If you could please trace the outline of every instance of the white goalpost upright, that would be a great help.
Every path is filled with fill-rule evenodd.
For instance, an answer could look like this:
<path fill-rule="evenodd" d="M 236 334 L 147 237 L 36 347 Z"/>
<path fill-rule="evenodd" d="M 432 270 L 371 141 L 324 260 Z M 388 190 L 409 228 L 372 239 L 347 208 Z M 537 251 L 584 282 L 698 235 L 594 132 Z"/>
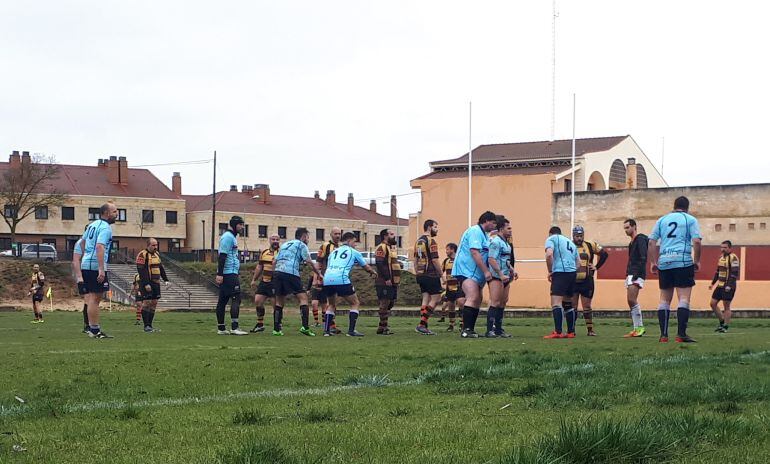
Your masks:
<path fill-rule="evenodd" d="M 471 227 L 472 223 L 472 160 L 473 156 L 472 145 L 472 102 L 469 100 L 469 141 L 468 164 L 468 227 Z"/>

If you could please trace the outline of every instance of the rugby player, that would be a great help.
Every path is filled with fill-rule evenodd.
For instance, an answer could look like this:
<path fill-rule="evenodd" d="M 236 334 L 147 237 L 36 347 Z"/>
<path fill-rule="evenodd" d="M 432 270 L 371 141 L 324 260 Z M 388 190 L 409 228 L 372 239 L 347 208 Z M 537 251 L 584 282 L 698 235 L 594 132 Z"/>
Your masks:
<path fill-rule="evenodd" d="M 485 284 L 492 279 L 492 275 L 488 267 L 489 239 L 487 234 L 496 228 L 496 214 L 490 211 L 486 211 L 480 216 L 477 224 L 467 229 L 462 235 L 451 274 L 456 277 L 466 298 L 462 312 L 463 326 L 460 336 L 464 338 L 479 338 L 474 328 L 479 314 L 479 309 L 482 299 L 482 290 Z"/>
<path fill-rule="evenodd" d="M 316 263 L 311 260 L 307 244 L 310 235 L 306 228 L 302 227 L 296 230 L 294 239 L 281 245 L 275 259 L 275 263 L 273 279 L 276 298 L 274 310 L 274 329 L 272 333 L 275 336 L 283 336 L 282 325 L 283 309 L 287 295 L 294 294 L 299 301 L 301 318 L 300 334 L 310 336 L 316 335 L 309 327 L 309 315 L 308 298 L 300 278 L 300 265 L 306 263 L 310 265 L 313 272 L 322 278 L 322 275 Z"/>
<path fill-rule="evenodd" d="M 716 272 L 709 287 L 709 291 L 716 285 L 711 299 L 710 304 L 712 310 L 719 320 L 719 325 L 715 331 L 721 333 L 727 333 L 731 319 L 731 303 L 735 295 L 736 288 L 736 284 L 740 274 L 740 263 L 738 258 L 732 251 L 732 245 L 731 241 L 727 240 L 721 243 L 720 247 L 721 251 L 721 255 L 718 260 Z M 718 304 L 721 300 L 725 311 L 720 311 Z"/>
<path fill-rule="evenodd" d="M 78 287 L 78 295 L 85 295 L 82 291 L 83 287 L 82 277 L 80 271 L 81 260 L 83 252 L 82 250 L 83 240 L 81 236 L 75 243 L 73 250 L 73 255 L 71 267 L 71 271 L 74 279 L 76 280 Z M 87 305 L 84 298 L 83 310 L 82 310 L 84 326 L 82 333 L 88 334 L 89 332 Z M 87 229 L 88 225 L 86 225 L 84 231 Z"/>
<path fill-rule="evenodd" d="M 342 245 L 335 249 L 331 254 L 327 256 L 326 271 L 323 276 L 323 291 L 328 301 L 328 305 L 324 317 L 324 336 L 331 336 L 335 334 L 331 330 L 331 322 L 336 310 L 337 296 L 344 298 L 351 306 L 349 314 L 349 325 L 347 336 L 356 337 L 361 337 L 365 335 L 356 330 L 356 324 L 359 314 L 360 303 L 350 279 L 350 272 L 355 265 L 361 266 L 371 275 L 376 277 L 377 273 L 368 265 L 362 255 L 355 248 L 356 241 L 355 234 L 351 232 L 345 232 L 341 238 Z"/>
<path fill-rule="evenodd" d="M 88 336 L 98 339 L 113 338 L 102 331 L 99 322 L 99 304 L 105 291 L 109 291 L 109 282 L 107 276 L 107 268 L 112 242 L 112 231 L 111 226 L 116 220 L 118 213 L 117 207 L 112 203 L 104 203 L 100 209 L 100 218 L 91 222 L 86 229 L 82 238 L 83 243 L 82 247 L 83 251 L 78 279 L 79 292 L 85 296 L 87 306 L 89 329 Z"/>
<path fill-rule="evenodd" d="M 573 228 L 573 242 L 577 248 L 580 259 L 580 263 L 576 275 L 575 293 L 572 298 L 572 306 L 576 312 L 576 316 L 579 308 L 579 304 L 582 303 L 584 317 L 587 329 L 587 336 L 595 336 L 592 314 L 592 301 L 595 287 L 594 278 L 594 272 L 602 267 L 608 258 L 608 253 L 605 249 L 595 242 L 585 240 L 584 235 L 584 228 L 578 225 Z M 599 260 L 594 264 L 596 255 Z"/>
<path fill-rule="evenodd" d="M 428 218 L 423 224 L 424 235 L 420 236 L 415 244 L 414 257 L 416 280 L 421 289 L 422 298 L 419 323 L 415 330 L 419 333 L 425 335 L 435 335 L 428 327 L 429 317 L 440 300 L 442 291 L 442 286 L 446 284 L 440 269 L 440 264 L 437 244 L 434 238 L 438 232 L 438 222 Z"/>
<path fill-rule="evenodd" d="M 257 322 L 255 326 L 250 332 L 257 333 L 264 331 L 265 303 L 268 299 L 272 299 L 275 304 L 275 294 L 273 281 L 274 260 L 280 246 L 280 237 L 276 234 L 269 236 L 269 246 L 261 252 L 258 261 L 251 283 L 252 289 L 259 279 L 259 284 L 256 289 L 254 298 L 257 316 Z"/>
<path fill-rule="evenodd" d="M 490 240 L 488 262 L 492 277 L 489 283 L 490 301 L 490 306 L 487 313 L 487 327 L 486 338 L 509 338 L 512 337 L 503 330 L 504 311 L 509 297 L 509 284 L 519 277 L 512 264 L 513 248 L 511 243 L 512 231 L 509 221 L 503 216 L 497 216 L 496 224 L 497 232 Z"/>
<path fill-rule="evenodd" d="M 452 271 L 456 254 L 458 248 L 456 243 L 448 243 L 445 250 L 447 256 L 442 263 L 442 268 L 445 278 L 445 291 L 446 305 L 449 321 L 449 325 L 446 330 L 450 332 L 454 331 L 456 318 L 456 309 L 458 305 L 462 307 L 465 299 L 457 279 L 452 275 Z"/>
<path fill-rule="evenodd" d="M 686 334 L 690 312 L 690 301 L 692 289 L 695 284 L 694 274 L 700 269 L 701 245 L 701 236 L 697 219 L 688 213 L 689 201 L 686 197 L 682 196 L 675 199 L 673 211 L 658 219 L 649 237 L 648 256 L 652 274 L 659 276 L 660 300 L 658 315 L 661 335 L 660 342 L 668 342 L 668 325 L 671 305 L 675 288 L 678 297 L 676 342 L 692 343 L 696 341 Z M 660 249 L 657 243 L 660 239 Z"/>
<path fill-rule="evenodd" d="M 375 286 L 378 302 L 378 309 L 379 321 L 378 328 L 376 332 L 379 335 L 392 335 L 393 333 L 389 327 L 389 319 L 390 311 L 394 305 L 397 298 L 398 288 L 401 276 L 401 265 L 397 258 L 396 246 L 397 242 L 396 234 L 391 229 L 382 229 L 379 234 L 380 242 L 375 251 L 375 263 L 377 271 L 377 277 L 375 281 Z"/>
<path fill-rule="evenodd" d="M 239 328 L 239 314 L 241 299 L 240 276 L 239 278 L 240 260 L 238 250 L 237 235 L 242 233 L 244 226 L 244 220 L 239 216 L 232 216 L 229 222 L 230 228 L 223 233 L 219 240 L 218 261 L 216 282 L 219 286 L 219 295 L 216 308 L 217 326 L 217 335 L 246 335 L 249 333 Z M 225 312 L 228 301 L 230 304 L 231 330 L 226 330 L 225 319 Z"/>
<path fill-rule="evenodd" d="M 322 275 L 325 271 L 326 265 L 328 257 L 336 248 L 340 246 L 340 241 L 342 233 L 340 227 L 333 227 L 331 230 L 331 237 L 329 241 L 321 245 L 316 259 Z M 318 304 L 322 313 L 325 312 L 327 303 L 324 296 L 322 291 L 323 281 L 322 277 L 315 276 L 314 280 L 320 289 L 314 294 L 319 297 Z M 333 316 L 331 326 L 331 330 L 335 332 L 335 334 L 340 334 L 341 332 L 336 326 L 336 321 Z"/>
<path fill-rule="evenodd" d="M 548 271 L 548 279 L 551 284 L 550 293 L 551 297 L 552 313 L 554 321 L 554 331 L 550 334 L 543 337 L 546 339 L 575 338 L 575 330 L 576 313 L 572 305 L 572 298 L 575 291 L 575 282 L 577 271 L 580 261 L 576 246 L 566 237 L 562 235 L 560 227 L 552 226 L 549 231 L 550 235 L 545 243 L 546 262 Z M 563 334 L 563 322 L 565 318 L 567 323 L 567 334 Z"/>
<path fill-rule="evenodd" d="M 32 306 L 35 319 L 31 323 L 43 323 L 44 321 L 42 310 L 39 308 L 38 303 L 42 302 L 44 297 L 45 276 L 40 270 L 40 266 L 37 264 L 33 264 L 33 272 L 31 278 L 31 286 L 27 296 L 32 296 Z"/>
<path fill-rule="evenodd" d="M 158 251 L 158 241 L 154 238 L 147 239 L 147 247 L 139 252 L 136 259 L 137 271 L 140 277 L 140 284 L 139 289 L 142 300 L 142 318 L 145 333 L 151 333 L 159 331 L 153 328 L 153 322 L 158 302 L 161 296 L 161 288 L 160 283 L 161 279 L 167 284 L 169 282 Z"/>
<path fill-rule="evenodd" d="M 649 239 L 646 235 L 638 233 L 636 220 L 628 218 L 623 225 L 625 234 L 632 239 L 628 246 L 628 261 L 626 273 L 627 277 L 625 283 L 627 294 L 627 302 L 630 310 L 633 326 L 632 331 L 625 335 L 626 338 L 641 337 L 646 331 L 643 322 L 641 308 L 638 301 L 639 291 L 643 288 L 646 277 L 647 266 L 648 244 Z"/>

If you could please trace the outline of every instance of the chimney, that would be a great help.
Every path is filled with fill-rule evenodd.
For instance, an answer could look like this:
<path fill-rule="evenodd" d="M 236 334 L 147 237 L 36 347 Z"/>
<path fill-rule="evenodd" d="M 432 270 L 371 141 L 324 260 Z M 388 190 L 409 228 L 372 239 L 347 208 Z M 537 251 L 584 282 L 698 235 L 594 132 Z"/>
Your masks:
<path fill-rule="evenodd" d="M 314 198 L 316 199 L 320 199 L 320 192 L 317 190 L 315 190 L 314 194 Z"/>
<path fill-rule="evenodd" d="M 327 189 L 325 202 L 327 206 L 332 206 L 333 208 L 336 204 L 336 195 L 334 190 L 328 190 Z"/>
<path fill-rule="evenodd" d="M 127 164 L 127 160 L 125 156 L 118 157 L 118 175 L 119 183 L 123 185 L 127 185 L 129 180 L 128 168 Z"/>
<path fill-rule="evenodd" d="M 20 151 L 14 150 L 10 156 L 9 157 L 9 165 L 10 169 L 20 168 L 21 164 L 21 158 L 19 152 Z"/>
<path fill-rule="evenodd" d="M 237 192 L 238 190 L 237 185 L 230 185 L 230 187 L 229 191 L 232 192 Z"/>
<path fill-rule="evenodd" d="M 397 224 L 397 202 L 396 197 L 395 195 L 391 195 L 390 202 L 390 211 L 391 223 L 396 224 Z"/>
<path fill-rule="evenodd" d="M 241 190 L 242 193 L 249 193 L 251 189 L 251 186 L 249 185 L 242 185 Z"/>
<path fill-rule="evenodd" d="M 354 210 L 354 198 L 353 193 L 349 193 L 348 195 L 347 202 L 347 211 L 352 214 Z"/>
<path fill-rule="evenodd" d="M 378 212 L 377 211 L 377 205 L 376 200 L 372 199 L 373 200 L 370 200 L 369 210 L 374 213 Z"/>
<path fill-rule="evenodd" d="M 268 184 L 254 184 L 253 190 L 255 199 L 262 203 L 267 204 L 270 202 L 270 188 Z"/>
<path fill-rule="evenodd" d="M 29 165 L 31 164 L 31 160 L 30 153 L 27 151 L 23 151 L 22 153 L 21 160 L 21 164 L 24 165 Z"/>
<path fill-rule="evenodd" d="M 637 165 L 634 157 L 629 157 L 626 168 L 626 185 L 627 189 L 635 189 L 638 187 L 637 180 Z"/>
<path fill-rule="evenodd" d="M 180 172 L 174 172 L 172 176 L 172 190 L 175 194 L 180 195 L 182 194 L 182 181 L 181 177 Z"/>
<path fill-rule="evenodd" d="M 117 156 L 110 156 L 107 161 L 108 177 L 108 181 L 113 184 L 120 184 L 119 175 L 119 171 L 118 160 Z"/>

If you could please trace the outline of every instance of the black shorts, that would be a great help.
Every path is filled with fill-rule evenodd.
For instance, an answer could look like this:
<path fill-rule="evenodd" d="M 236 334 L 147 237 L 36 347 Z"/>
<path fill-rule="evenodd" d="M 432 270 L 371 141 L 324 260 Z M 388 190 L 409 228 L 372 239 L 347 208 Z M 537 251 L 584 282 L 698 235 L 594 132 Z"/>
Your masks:
<path fill-rule="evenodd" d="M 507 287 L 509 286 L 512 280 L 513 279 L 510 279 L 506 282 L 505 282 L 504 286 Z M 497 281 L 502 282 L 502 279 L 496 277 L 492 277 L 493 282 L 494 281 Z"/>
<path fill-rule="evenodd" d="M 322 292 L 326 298 L 337 296 L 344 297 L 350 296 L 356 294 L 355 289 L 352 284 L 346 284 L 342 285 L 324 285 Z"/>
<path fill-rule="evenodd" d="M 415 277 L 420 289 L 421 293 L 427 293 L 431 295 L 436 295 L 442 293 L 442 288 L 441 281 L 440 277 L 424 275 L 419 275 Z"/>
<path fill-rule="evenodd" d="M 463 292 L 461 287 L 458 286 L 458 290 L 447 290 L 445 296 L 447 301 L 452 302 L 454 302 L 461 298 L 464 298 L 465 296 Z"/>
<path fill-rule="evenodd" d="M 572 297 L 575 292 L 575 284 L 576 272 L 554 272 L 552 275 L 552 279 L 550 289 L 550 294 L 553 296 Z"/>
<path fill-rule="evenodd" d="M 268 297 L 275 297 L 275 291 L 274 287 L 273 282 L 268 282 L 260 281 L 256 290 L 256 295 L 262 295 Z"/>
<path fill-rule="evenodd" d="M 33 303 L 34 302 L 42 302 L 44 298 L 44 297 L 43 293 L 34 293 L 32 296 Z"/>
<path fill-rule="evenodd" d="M 689 288 L 695 286 L 694 273 L 694 266 L 688 266 L 688 267 L 668 269 L 669 270 L 659 270 L 659 289 L 684 288 Z"/>
<path fill-rule="evenodd" d="M 135 295 L 134 296 L 134 301 L 137 302 L 142 302 L 144 299 L 140 291 L 137 291 Z"/>
<path fill-rule="evenodd" d="M 149 284 L 151 288 L 150 292 L 146 290 L 145 285 L 140 284 L 140 294 L 143 301 L 147 301 L 156 300 L 160 299 L 161 295 L 161 289 L 160 282 L 151 281 Z"/>
<path fill-rule="evenodd" d="M 592 299 L 594 295 L 595 285 L 593 276 L 582 281 L 575 283 L 574 291 L 579 295 L 588 299 Z"/>
<path fill-rule="evenodd" d="M 305 292 L 303 285 L 299 276 L 294 276 L 296 275 L 280 272 L 275 272 L 273 275 L 273 283 L 276 296 L 296 295 Z"/>
<path fill-rule="evenodd" d="M 729 291 L 725 290 L 725 287 L 719 287 L 715 288 L 712 295 L 712 299 L 719 301 L 724 301 L 728 302 L 732 301 L 735 295 L 736 288 L 733 285 Z"/>
<path fill-rule="evenodd" d="M 398 290 L 398 286 L 394 285 L 393 286 L 381 285 L 376 285 L 376 293 L 378 300 L 386 300 L 395 301 L 397 298 Z"/>
<path fill-rule="evenodd" d="M 223 277 L 223 281 L 219 287 L 220 295 L 228 297 L 237 295 L 241 293 L 239 274 L 224 274 Z"/>
<path fill-rule="evenodd" d="M 325 292 L 323 286 L 322 288 L 312 287 L 311 290 L 311 301 L 317 301 L 322 304 L 326 304 L 328 300 L 327 301 L 327 296 Z"/>
<path fill-rule="evenodd" d="M 107 275 L 105 274 L 104 282 L 100 283 L 97 280 L 98 275 L 98 271 L 90 270 L 82 270 L 83 281 L 83 285 L 81 290 L 81 294 L 94 293 L 102 293 L 106 292 L 110 289 Z"/>

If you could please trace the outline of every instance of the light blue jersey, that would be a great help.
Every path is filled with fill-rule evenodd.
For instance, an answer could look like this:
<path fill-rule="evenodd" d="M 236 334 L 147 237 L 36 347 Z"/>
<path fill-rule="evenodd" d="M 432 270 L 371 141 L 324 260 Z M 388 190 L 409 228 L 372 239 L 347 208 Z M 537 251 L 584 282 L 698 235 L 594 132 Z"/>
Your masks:
<path fill-rule="evenodd" d="M 74 254 L 78 254 L 82 256 L 83 253 L 81 243 L 81 239 L 78 239 L 75 244 L 73 251 Z"/>
<path fill-rule="evenodd" d="M 452 275 L 455 276 L 469 278 L 482 285 L 486 282 L 483 272 L 477 265 L 471 254 L 471 249 L 476 249 L 481 255 L 483 262 L 487 263 L 489 252 L 489 239 L 486 233 L 480 225 L 475 225 L 466 230 L 463 234 L 459 244 L 457 253 L 453 264 Z"/>
<path fill-rule="evenodd" d="M 362 267 L 367 264 L 360 252 L 347 245 L 342 246 L 334 250 L 328 258 L 326 270 L 324 274 L 323 283 L 324 286 L 338 285 L 346 285 L 351 283 L 349 275 L 353 267 L 357 264 Z"/>
<path fill-rule="evenodd" d="M 112 230 L 110 224 L 104 220 L 98 219 L 89 224 L 82 237 L 84 240 L 84 248 L 81 261 L 81 269 L 86 270 L 99 271 L 99 265 L 96 245 L 100 244 L 104 246 L 104 270 L 106 271 L 110 253 L 112 241 Z"/>
<path fill-rule="evenodd" d="M 219 248 L 218 253 L 227 255 L 222 272 L 223 275 L 228 274 L 239 274 L 240 262 L 236 235 L 231 230 L 227 230 L 221 235 L 219 242 Z"/>
<path fill-rule="evenodd" d="M 295 239 L 282 244 L 275 259 L 274 271 L 300 276 L 300 265 L 310 259 L 310 255 L 307 245 L 299 239 Z"/>
<path fill-rule="evenodd" d="M 545 243 L 545 249 L 553 249 L 553 259 L 552 272 L 557 273 L 562 273 L 577 272 L 577 263 L 578 253 L 577 248 L 569 238 L 559 234 L 555 234 L 548 237 Z"/>
<path fill-rule="evenodd" d="M 688 267 L 694 264 L 692 256 L 692 239 L 701 238 L 698 220 L 685 212 L 675 211 L 660 218 L 657 222 L 649 238 L 653 240 L 660 240 L 660 250 L 658 268 L 663 270 Z"/>
<path fill-rule="evenodd" d="M 489 247 L 489 258 L 494 258 L 497 262 L 503 275 L 510 277 L 511 275 L 510 270 L 508 265 L 511 261 L 512 251 L 512 247 L 505 239 L 500 236 L 495 236 L 490 240 Z M 490 271 L 494 277 L 499 279 L 501 278 L 491 265 L 490 267 Z"/>

